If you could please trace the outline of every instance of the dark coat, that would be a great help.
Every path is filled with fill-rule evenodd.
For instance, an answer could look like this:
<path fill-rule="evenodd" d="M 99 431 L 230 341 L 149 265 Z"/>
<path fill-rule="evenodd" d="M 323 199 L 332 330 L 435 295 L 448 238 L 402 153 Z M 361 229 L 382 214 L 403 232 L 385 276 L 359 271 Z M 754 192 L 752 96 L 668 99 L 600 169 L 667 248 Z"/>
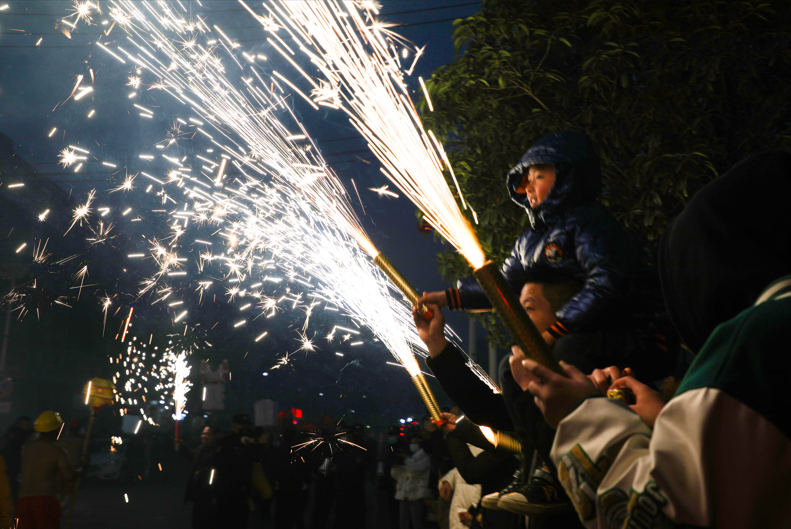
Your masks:
<path fill-rule="evenodd" d="M 203 502 L 211 501 L 214 495 L 214 491 L 213 486 L 209 484 L 211 477 L 211 471 L 214 466 L 214 456 L 216 449 L 216 445 L 207 446 L 202 444 L 193 450 L 182 444 L 179 448 L 178 453 L 193 462 L 184 497 L 184 501 Z"/>
<path fill-rule="evenodd" d="M 618 320 L 621 307 L 632 292 L 638 267 L 638 247 L 606 209 L 596 201 L 602 187 L 599 159 L 591 144 L 583 134 L 567 131 L 546 136 L 533 145 L 507 176 L 507 187 L 512 200 L 524 208 L 532 226 L 519 237 L 511 254 L 503 264 L 502 270 L 512 289 L 518 296 L 524 283 L 560 277 L 578 279 L 584 287 L 556 313 L 559 322 L 569 333 L 601 328 L 603 323 Z M 516 192 L 525 169 L 534 164 L 555 164 L 556 181 L 545 200 L 533 209 L 525 196 Z M 461 307 L 465 309 L 485 309 L 491 306 L 475 278 L 464 278 L 458 284 Z"/>

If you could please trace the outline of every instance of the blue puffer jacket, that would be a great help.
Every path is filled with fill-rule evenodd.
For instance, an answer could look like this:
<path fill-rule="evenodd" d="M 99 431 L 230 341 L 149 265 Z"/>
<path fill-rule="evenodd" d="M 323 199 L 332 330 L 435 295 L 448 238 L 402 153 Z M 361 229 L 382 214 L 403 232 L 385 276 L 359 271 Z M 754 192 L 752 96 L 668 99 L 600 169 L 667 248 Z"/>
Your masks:
<path fill-rule="evenodd" d="M 512 200 L 524 208 L 533 226 L 519 237 L 512 252 L 503 265 L 502 272 L 518 296 L 524 283 L 561 277 L 574 278 L 584 283 L 583 288 L 556 313 L 558 320 L 548 331 L 557 337 L 573 332 L 591 330 L 613 322 L 621 316 L 625 299 L 631 294 L 638 265 L 638 248 L 608 211 L 595 200 L 602 188 L 599 158 L 586 136 L 576 132 L 568 131 L 547 135 L 532 146 L 507 176 L 507 187 Z M 526 169 L 535 164 L 555 164 L 556 180 L 546 199 L 534 209 L 530 206 L 526 195 L 517 193 L 516 189 Z M 448 291 L 451 308 L 486 309 L 492 307 L 474 277 L 458 281 L 458 292 Z"/>

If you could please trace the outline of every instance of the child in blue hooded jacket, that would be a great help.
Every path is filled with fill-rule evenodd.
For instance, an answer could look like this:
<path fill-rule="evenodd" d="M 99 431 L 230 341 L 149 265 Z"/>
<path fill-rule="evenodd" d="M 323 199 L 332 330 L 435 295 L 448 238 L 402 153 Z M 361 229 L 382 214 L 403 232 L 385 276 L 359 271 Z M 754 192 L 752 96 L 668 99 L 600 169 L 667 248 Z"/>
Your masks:
<path fill-rule="evenodd" d="M 502 271 L 517 297 L 526 282 L 540 281 L 547 277 L 563 276 L 581 281 L 584 287 L 556 313 L 557 321 L 542 335 L 550 346 L 559 338 L 573 332 L 582 332 L 609 327 L 620 322 L 626 300 L 632 292 L 638 265 L 638 248 L 608 211 L 595 200 L 603 189 L 599 158 L 587 137 L 582 133 L 566 131 L 545 136 L 532 146 L 507 176 L 507 187 L 512 200 L 524 208 L 532 226 L 519 237 L 511 254 L 503 264 Z M 419 303 L 435 303 L 441 307 L 448 306 L 453 310 L 480 310 L 492 307 L 475 278 L 460 279 L 457 288 L 424 294 Z"/>

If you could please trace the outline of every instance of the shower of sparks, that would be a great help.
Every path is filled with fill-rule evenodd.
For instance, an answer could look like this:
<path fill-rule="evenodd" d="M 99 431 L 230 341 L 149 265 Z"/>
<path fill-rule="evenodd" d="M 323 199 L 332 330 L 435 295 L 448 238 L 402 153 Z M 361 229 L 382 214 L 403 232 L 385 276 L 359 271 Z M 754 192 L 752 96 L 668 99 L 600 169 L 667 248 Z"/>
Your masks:
<path fill-rule="evenodd" d="M 238 44 L 216 28 L 219 37 L 202 22 L 187 22 L 172 4 L 111 1 L 109 14 L 128 35 L 129 47 L 112 48 L 134 64 L 133 77 L 140 77 L 139 85 L 161 90 L 154 97 L 171 97 L 185 105 L 188 113 L 176 119 L 165 140 L 154 144 L 157 154 L 147 154 L 141 163 L 156 159 L 169 169 L 137 173 L 147 185 L 133 186 L 129 176 L 114 191 L 136 191 L 149 205 L 132 204 L 138 218 L 122 217 L 128 206 L 100 207 L 95 210 L 102 215 L 118 215 L 119 228 L 125 235 L 130 222 L 147 218 L 148 230 L 127 253 L 151 257 L 137 261 L 129 272 L 145 274 L 134 297 L 149 296 L 149 304 L 167 310 L 174 325 L 192 313 L 193 304 L 222 299 L 243 304 L 250 316 L 237 332 L 246 333 L 257 342 L 267 335 L 261 325 L 281 311 L 305 311 L 300 350 L 307 352 L 322 349 L 305 335 L 313 311 L 328 310 L 333 318 L 347 318 L 346 326 L 371 329 L 374 342 L 381 342 L 413 376 L 419 372 L 414 353 L 425 355 L 412 323 L 408 304 L 370 258 L 379 253 L 360 225 L 343 184 L 329 168 L 292 109 L 293 96 L 278 74 L 266 79 L 254 63 L 242 59 Z M 151 388 L 144 383 L 158 367 L 144 357 L 132 363 L 130 355 L 145 351 L 145 344 L 131 345 L 123 366 L 113 378 L 128 377 L 118 397 L 126 407 L 143 405 Z M 112 224 L 93 226 L 91 219 L 95 191 L 91 191 L 86 202 L 74 210 L 68 232 L 87 221 L 90 243 L 107 241 Z M 87 159 L 88 151 L 70 145 L 61 152 L 60 162 L 66 167 Z M 314 88 L 325 89 L 323 103 L 341 103 L 338 83 L 319 81 Z M 115 295 L 104 294 L 100 301 L 106 322 Z M 197 322 L 180 322 L 178 334 L 193 333 Z M 290 364 L 291 353 L 283 352 L 273 370 Z M 347 328 L 338 340 L 345 342 L 360 332 Z M 165 384 L 173 384 L 171 374 L 157 383 L 160 394 Z M 183 150 L 175 140 L 182 137 L 193 142 Z M 131 309 L 123 327 L 124 342 L 132 313 Z M 122 98 L 134 113 L 134 99 Z M 372 340 L 368 332 L 354 344 Z M 327 336 L 328 347 L 335 339 L 334 331 Z M 380 194 L 394 194 L 383 185 Z M 160 107 L 143 102 L 137 107 Z M 235 71 L 240 81 L 228 78 Z M 141 407 L 143 418 L 153 424 Z M 366 10 L 379 9 L 372 3 Z M 384 26 L 377 30 L 390 34 Z"/>
<path fill-rule="evenodd" d="M 350 116 L 351 123 L 363 136 L 383 166 L 382 171 L 423 213 L 427 221 L 447 240 L 463 254 L 475 269 L 484 265 L 485 257 L 473 230 L 460 208 L 445 179 L 444 170 L 448 171 L 463 207 L 467 208 L 444 150 L 431 131 L 425 131 L 409 95 L 400 61 L 399 49 L 408 46 L 403 39 L 370 16 L 371 3 L 362 0 L 355 5 L 365 11 L 365 15 L 348 3 L 330 2 L 278 2 L 280 9 L 266 6 L 279 25 L 289 28 L 296 41 L 293 46 L 302 50 L 319 70 L 326 83 L 339 88 L 340 108 Z M 297 67 L 298 72 L 314 87 L 320 86 L 316 80 Z M 276 47 L 282 57 L 293 65 L 295 61 Z M 251 12 L 243 0 L 238 1 Z"/>
<path fill-rule="evenodd" d="M 173 419 L 179 421 L 183 419 L 184 415 L 184 409 L 186 405 L 186 395 L 192 385 L 188 379 L 191 369 L 186 360 L 186 354 L 183 352 L 178 355 L 170 354 L 168 360 L 168 370 L 173 376 L 173 393 L 174 409 Z"/>

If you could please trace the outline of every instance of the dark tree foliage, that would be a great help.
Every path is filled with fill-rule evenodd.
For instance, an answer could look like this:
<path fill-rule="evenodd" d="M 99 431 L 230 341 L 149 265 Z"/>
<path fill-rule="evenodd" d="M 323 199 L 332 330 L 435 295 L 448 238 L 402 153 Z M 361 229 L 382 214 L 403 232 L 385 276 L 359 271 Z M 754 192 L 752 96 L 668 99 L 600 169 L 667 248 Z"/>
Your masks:
<path fill-rule="evenodd" d="M 452 63 L 436 70 L 427 85 L 435 111 L 420 103 L 424 122 L 446 145 L 463 193 L 478 214 L 477 233 L 489 258 L 503 261 L 519 234 L 529 226 L 526 214 L 507 197 L 504 175 L 532 143 L 547 133 L 568 129 L 583 131 L 594 141 L 602 160 L 606 188 L 600 200 L 651 254 L 664 228 L 699 188 L 748 155 L 767 150 L 791 149 L 791 1 L 727 1 L 509 0 L 486 0 L 477 15 L 455 22 L 454 38 L 457 54 Z M 458 254 L 449 251 L 439 256 L 439 270 L 449 280 L 471 274 L 468 266 Z M 744 204 L 745 215 L 759 209 L 761 204 Z"/>

